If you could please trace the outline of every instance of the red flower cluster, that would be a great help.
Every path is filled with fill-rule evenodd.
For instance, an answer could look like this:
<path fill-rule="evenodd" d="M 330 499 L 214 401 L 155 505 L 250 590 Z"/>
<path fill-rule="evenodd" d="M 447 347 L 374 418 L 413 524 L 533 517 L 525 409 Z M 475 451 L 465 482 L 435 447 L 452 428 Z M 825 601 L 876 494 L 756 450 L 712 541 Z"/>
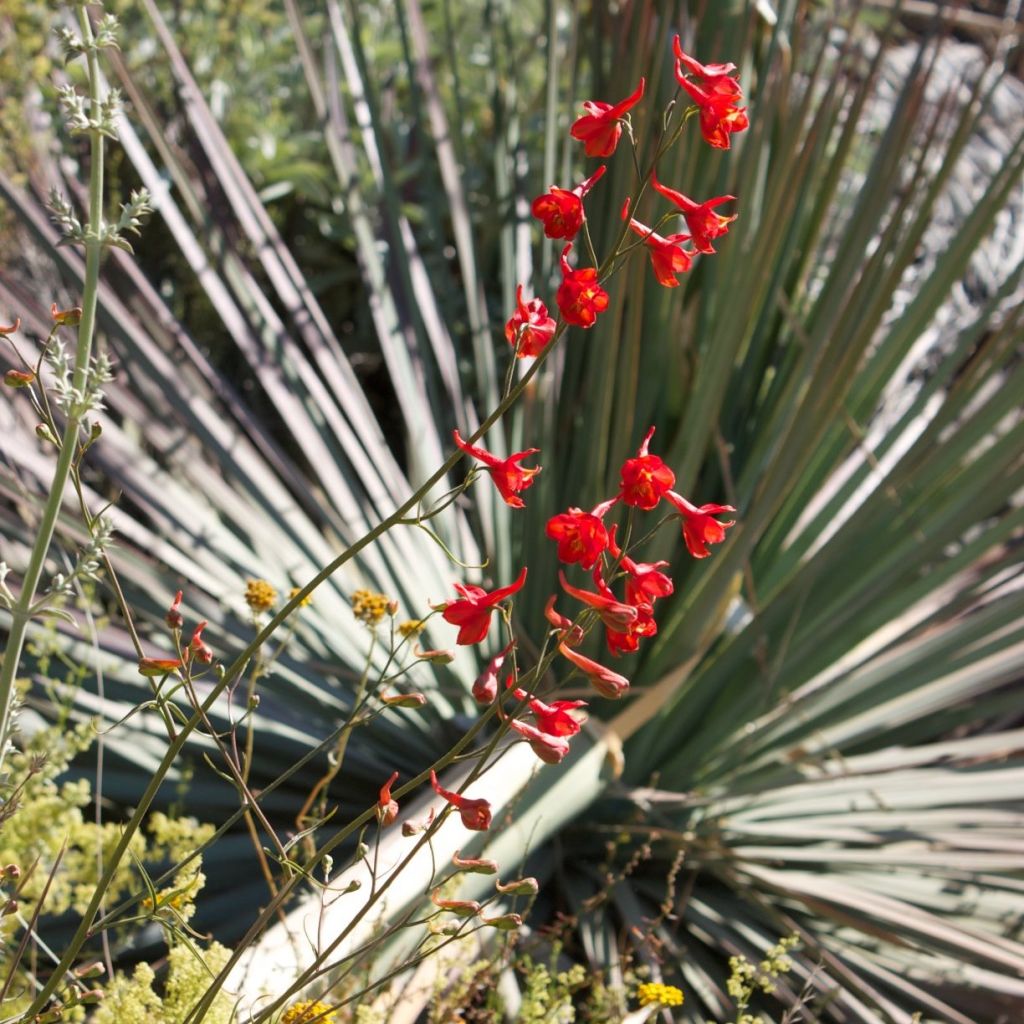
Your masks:
<path fill-rule="evenodd" d="M 629 691 L 629 679 L 577 651 L 590 624 L 602 623 L 610 653 L 636 652 L 641 639 L 656 634 L 655 603 L 674 594 L 667 561 L 638 562 L 628 540 L 637 513 L 655 511 L 663 500 L 678 514 L 683 540 L 693 558 L 708 557 L 710 545 L 723 542 L 734 521 L 716 518 L 735 509 L 718 503 L 697 506 L 673 490 L 677 482 L 673 470 L 650 448 L 655 429 L 652 425 L 634 455 L 622 462 L 618 492 L 588 511 L 575 506 L 548 519 L 545 533 L 556 542 L 558 560 L 588 573 L 593 584 L 575 585 L 560 569 L 559 580 L 563 593 L 581 604 L 577 622 L 557 611 L 553 594 L 543 610 L 560 655 L 584 675 L 599 694 L 615 700 Z M 547 238 L 567 241 L 560 255 L 561 281 L 556 291 L 557 322 L 539 297 L 524 300 L 524 284 L 517 287 L 515 308 L 505 325 L 505 335 L 517 358 L 545 358 L 552 342 L 568 326 L 591 328 L 610 303 L 601 278 L 617 270 L 627 249 L 621 248 L 599 267 L 570 265 L 573 241 L 586 225 L 585 199 L 606 173 L 605 164 L 570 189 L 554 185 L 533 200 L 531 209 Z M 714 241 L 726 234 L 735 217 L 716 213 L 716 208 L 736 199 L 728 194 L 698 201 L 659 181 L 652 169 L 649 180 L 652 190 L 672 203 L 673 210 L 648 224 L 630 216 L 631 198 L 621 207 L 623 220 L 647 251 L 658 283 L 676 288 L 698 254 L 715 254 Z M 584 720 L 584 700 L 544 700 L 520 687 L 520 680 L 540 678 L 541 670 L 519 677 L 515 658 L 505 688 L 519 704 L 514 710 L 498 685 L 503 666 L 514 648 L 514 639 L 491 659 L 472 686 L 472 695 L 480 706 L 491 706 L 508 730 L 525 740 L 541 760 L 552 765 L 563 761 Z M 678 35 L 674 41 L 675 73 L 679 85 L 696 104 L 702 136 L 712 147 L 728 149 L 733 134 L 748 127 L 742 92 L 733 64 L 703 64 L 683 52 Z M 523 587 L 528 572 L 524 566 L 514 582 L 491 591 L 475 585 L 455 583 L 458 599 L 435 606 L 445 621 L 458 627 L 457 645 L 473 645 L 487 639 L 495 609 Z M 616 104 L 589 100 L 569 131 L 590 157 L 612 157 L 625 129 L 632 133 L 629 111 L 644 97 L 644 78 L 633 93 Z M 531 448 L 501 457 L 453 432 L 457 448 L 483 465 L 508 506 L 523 508 L 521 494 L 531 486 L 540 467 L 525 468 L 520 464 L 539 449 Z M 491 824 L 491 805 L 443 789 L 432 771 L 431 786 L 459 812 L 467 828 L 483 830 Z M 389 791 L 397 773 L 381 788 L 378 809 L 382 825 L 393 821 L 398 809 Z M 616 505 L 628 506 L 630 530 L 618 537 L 618 524 L 605 522 Z M 678 215 L 685 221 L 686 232 L 660 234 L 664 219 Z M 202 656 L 201 624 L 183 657 Z M 453 652 L 415 650 L 416 657 L 448 662 Z M 597 263 L 590 240 L 584 233 L 587 254 Z M 462 909 L 475 914 L 478 904 L 464 903 Z M 437 904 L 461 912 L 451 900 Z M 153 658 L 151 672 L 165 666 Z M 405 823 L 410 833 L 421 827 Z"/>
<path fill-rule="evenodd" d="M 646 563 L 636 561 L 618 546 L 615 526 L 607 527 L 603 518 L 619 502 L 643 511 L 653 511 L 664 498 L 680 513 L 684 541 L 693 557 L 707 557 L 707 544 L 722 542 L 732 521 L 720 522 L 712 517 L 720 513 L 734 511 L 731 506 L 715 505 L 695 506 L 672 490 L 676 476 L 666 462 L 649 451 L 655 428 L 651 427 L 634 457 L 626 459 L 621 468 L 620 492 L 588 513 L 576 508 L 549 518 L 546 534 L 558 543 L 558 559 L 566 564 L 579 563 L 583 569 L 591 570 L 596 590 L 585 590 L 572 585 L 561 571 L 559 577 L 563 591 L 595 612 L 604 626 L 609 649 L 614 655 L 637 650 L 641 638 L 656 634 L 655 602 L 674 593 L 671 577 L 661 571 L 667 562 Z M 582 671 L 601 694 L 619 697 L 628 687 L 628 680 L 570 649 L 579 638 L 573 636 L 574 624 L 556 611 L 552 598 L 545 614 L 557 631 L 560 652 Z M 624 577 L 624 597 L 621 601 L 612 589 L 611 582 Z"/>
<path fill-rule="evenodd" d="M 731 75 L 736 69 L 733 63 L 705 65 L 684 53 L 678 34 L 674 40 L 673 47 L 676 58 L 675 76 L 680 86 L 685 90 L 698 106 L 701 131 L 708 144 L 715 148 L 730 149 L 730 134 L 746 129 L 749 124 L 745 107 L 739 106 L 743 99 L 740 83 Z M 694 76 L 700 80 L 699 84 L 690 79 L 687 74 Z"/>

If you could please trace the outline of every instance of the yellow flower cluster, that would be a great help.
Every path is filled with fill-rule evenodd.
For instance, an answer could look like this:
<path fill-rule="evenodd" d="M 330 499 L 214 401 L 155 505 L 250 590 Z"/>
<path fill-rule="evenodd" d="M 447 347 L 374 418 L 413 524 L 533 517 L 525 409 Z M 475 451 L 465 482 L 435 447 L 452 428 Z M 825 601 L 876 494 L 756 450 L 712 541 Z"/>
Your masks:
<path fill-rule="evenodd" d="M 683 1004 L 684 1000 L 683 992 L 678 987 L 655 982 L 639 984 L 637 991 L 637 997 L 641 1006 L 657 1003 L 663 1006 L 679 1006 Z"/>
<path fill-rule="evenodd" d="M 386 595 L 359 588 L 352 594 L 351 601 L 352 609 L 355 617 L 370 626 L 375 626 L 389 613 L 391 602 Z"/>
<path fill-rule="evenodd" d="M 273 607 L 278 597 L 277 591 L 268 581 L 261 579 L 249 579 L 246 586 L 245 599 L 247 606 L 255 613 L 265 612 Z"/>
<path fill-rule="evenodd" d="M 299 603 L 299 607 L 306 607 L 312 604 L 312 595 L 310 594 L 303 598 Z M 298 587 L 294 587 L 289 590 L 288 599 L 291 600 L 297 596 L 301 589 Z"/>
<path fill-rule="evenodd" d="M 294 1004 L 281 1016 L 281 1024 L 304 1024 L 314 1020 L 319 1024 L 336 1024 L 336 1017 L 330 1010 L 330 1006 L 320 1001 L 306 1000 Z"/>
<path fill-rule="evenodd" d="M 397 628 L 399 633 L 403 638 L 407 638 L 419 635 L 427 624 L 422 620 L 413 619 L 400 623 Z"/>

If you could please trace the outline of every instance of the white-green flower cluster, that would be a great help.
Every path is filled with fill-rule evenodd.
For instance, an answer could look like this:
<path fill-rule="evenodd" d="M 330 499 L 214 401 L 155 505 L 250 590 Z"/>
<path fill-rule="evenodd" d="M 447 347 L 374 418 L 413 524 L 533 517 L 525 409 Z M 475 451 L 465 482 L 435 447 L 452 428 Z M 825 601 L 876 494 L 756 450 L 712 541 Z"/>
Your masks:
<path fill-rule="evenodd" d="M 101 353 L 90 360 L 83 388 L 74 386 L 72 360 L 59 337 L 52 337 L 44 352 L 44 361 L 52 374 L 52 388 L 58 408 L 67 416 L 84 417 L 87 413 L 102 411 L 104 395 L 103 387 L 113 379 L 112 366 L 109 358 L 105 353 Z"/>
<path fill-rule="evenodd" d="M 117 31 L 119 26 L 116 16 L 106 12 L 97 24 L 92 42 L 87 44 L 76 32 L 66 25 L 59 26 L 55 31 L 62 51 L 64 63 L 66 64 L 79 56 L 108 47 L 118 48 Z"/>
<path fill-rule="evenodd" d="M 799 942 L 798 936 L 791 935 L 781 939 L 778 943 L 766 950 L 764 959 L 756 966 L 743 955 L 732 956 L 729 962 L 731 974 L 727 982 L 727 990 L 736 1003 L 738 1012 L 735 1024 L 763 1024 L 763 1018 L 746 1012 L 752 998 L 757 990 L 769 995 L 775 991 L 775 983 L 780 976 L 791 971 L 793 964 L 788 954 Z"/>

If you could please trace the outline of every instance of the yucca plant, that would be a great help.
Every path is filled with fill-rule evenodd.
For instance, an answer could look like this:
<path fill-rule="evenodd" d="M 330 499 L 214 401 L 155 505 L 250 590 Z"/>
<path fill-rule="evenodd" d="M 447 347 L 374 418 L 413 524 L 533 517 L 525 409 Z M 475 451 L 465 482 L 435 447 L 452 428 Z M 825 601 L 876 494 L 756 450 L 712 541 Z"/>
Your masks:
<path fill-rule="evenodd" d="M 558 5 L 424 10 L 418 5 L 286 4 L 287 23 L 268 27 L 276 52 L 289 34 L 297 57 L 260 80 L 278 83 L 298 139 L 276 139 L 280 163 L 228 136 L 231 78 L 197 81 L 185 53 L 208 44 L 209 22 L 169 25 L 157 0 L 146 0 L 138 35 L 125 40 L 117 79 L 131 101 L 122 174 L 152 191 L 168 252 L 115 253 L 105 268 L 100 325 L 120 365 L 100 443 L 90 453 L 93 504 L 114 496 L 118 574 L 142 622 L 158 623 L 177 588 L 220 652 L 238 651 L 253 634 L 242 596 L 247 578 L 266 578 L 280 590 L 299 583 L 401 502 L 440 462 L 453 427 L 473 426 L 495 404 L 508 354 L 496 338 L 520 280 L 550 289 L 553 251 L 534 244 L 528 201 L 550 184 L 576 182 L 591 173 L 565 131 L 579 99 L 625 97 L 646 74 L 650 105 L 633 112 L 641 140 L 675 87 L 668 58 L 673 32 L 706 60 L 736 60 L 750 99 L 751 130 L 726 155 L 689 144 L 657 174 L 697 195 L 736 194 L 738 221 L 673 296 L 638 262 L 611 283 L 612 311 L 588 334 L 572 338 L 491 447 L 536 445 L 559 471 L 541 474 L 519 519 L 482 488 L 474 512 L 456 504 L 431 526 L 451 551 L 491 580 L 530 566 L 532 587 L 519 607 L 524 643 L 536 630 L 557 563 L 543 527 L 549 515 L 615 491 L 619 466 L 651 425 L 683 491 L 742 510 L 726 544 L 684 576 L 650 647 L 624 662 L 636 694 L 570 763 L 539 773 L 527 757 L 486 783 L 515 813 L 488 851 L 509 866 L 531 846 L 546 869 L 544 898 L 577 917 L 577 937 L 597 967 L 618 965 L 623 924 L 650 935 L 633 953 L 688 990 L 681 1020 L 727 1020 L 726 955 L 755 954 L 791 930 L 802 936 L 795 977 L 811 984 L 806 1020 L 1006 1020 L 1020 997 L 1020 724 L 1014 699 L 1021 655 L 1020 252 L 1000 252 L 993 228 L 1021 198 L 1021 127 L 1008 124 L 1002 162 L 960 183 L 977 139 L 1015 84 L 1001 80 L 1005 43 L 989 66 L 950 72 L 941 16 L 923 40 L 905 42 L 898 18 L 866 26 L 856 3 L 831 16 L 811 3 L 632 4 L 565 17 Z M 392 533 L 318 590 L 261 691 L 253 782 L 273 823 L 285 831 L 323 768 L 316 759 L 274 784 L 342 721 L 369 644 L 347 601 L 360 585 L 394 596 L 416 618 L 464 572 L 412 528 Z M 50 226 L 42 203 L 51 184 L 76 193 L 72 164 L 25 152 L 0 178 L 18 246 L 5 252 L 0 301 L 45 335 L 49 300 L 72 298 L 83 268 Z M 366 807 L 391 769 L 412 776 L 446 747 L 470 708 L 465 687 L 478 667 L 467 655 L 447 669 L 423 668 L 415 682 L 432 695 L 428 710 L 353 733 L 335 800 L 342 816 Z M 141 699 L 133 643 L 115 619 L 58 634 L 56 645 L 100 680 L 70 695 L 78 712 L 117 722 Z M 24 408 L 5 408 L 4 532 L 14 565 L 48 468 Z M 206 901 L 207 919 L 230 934 L 267 896 L 248 834 L 238 825 L 205 854 L 216 894 Z M 136 715 L 107 736 L 103 795 L 129 805 L 163 748 L 159 727 Z M 199 817 L 222 822 L 238 804 L 193 748 L 187 807 Z M 618 161 L 587 208 L 597 246 L 615 234 L 630 170 Z M 1002 267 L 967 313 L 950 301 L 980 253 Z M 621 861 L 650 846 L 626 879 L 607 845 L 622 835 Z M 663 530 L 660 555 L 679 564 L 680 541 Z M 370 382 L 353 365 L 371 360 L 386 371 Z M 28 90 L 25 111 L 38 117 L 48 100 Z M 362 291 L 337 287 L 354 263 Z M 465 45 L 443 48 L 446 24 Z"/>

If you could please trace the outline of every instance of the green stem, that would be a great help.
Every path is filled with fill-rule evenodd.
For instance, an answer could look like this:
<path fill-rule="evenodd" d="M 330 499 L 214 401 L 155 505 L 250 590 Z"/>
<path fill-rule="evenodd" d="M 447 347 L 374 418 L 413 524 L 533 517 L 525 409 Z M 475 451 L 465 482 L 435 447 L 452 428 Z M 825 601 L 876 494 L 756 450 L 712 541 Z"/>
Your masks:
<path fill-rule="evenodd" d="M 41 578 L 77 447 L 83 413 L 71 408 L 68 415 L 53 477 L 23 580 L 19 598 L 11 610 L 11 625 L 0 671 L 0 772 L 9 742 L 12 720 L 14 685 L 31 616 L 30 611 Z M 96 317 L 100 262 L 103 245 L 103 226 L 104 139 L 100 131 L 90 132 L 91 150 L 89 197 L 89 216 L 85 240 L 86 263 L 82 304 L 72 383 L 76 393 L 84 393 L 92 350 Z M 88 63 L 90 114 L 95 117 L 100 107 L 100 73 L 96 48 L 88 48 Z M 77 10 L 83 41 L 87 46 L 93 42 L 93 33 L 85 5 L 80 5 Z"/>

